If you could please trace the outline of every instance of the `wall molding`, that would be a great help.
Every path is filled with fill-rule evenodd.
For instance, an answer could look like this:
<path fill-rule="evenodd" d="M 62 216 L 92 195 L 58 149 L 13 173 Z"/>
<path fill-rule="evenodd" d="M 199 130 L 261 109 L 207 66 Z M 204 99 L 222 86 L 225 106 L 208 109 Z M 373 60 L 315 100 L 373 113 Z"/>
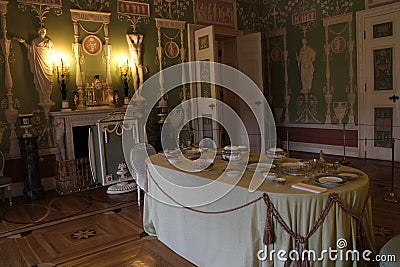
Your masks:
<path fill-rule="evenodd" d="M 343 146 L 325 145 L 312 143 L 294 142 L 289 142 L 289 157 L 290 155 L 290 151 L 298 151 L 318 154 L 322 149 L 325 155 L 330 155 L 343 156 Z M 346 147 L 346 157 L 364 158 L 363 156 L 357 147 Z M 281 141 L 280 144 L 282 148 L 287 149 L 287 142 L 285 141 Z"/>
<path fill-rule="evenodd" d="M 325 129 L 330 130 L 332 129 L 343 130 L 343 124 L 304 124 L 284 123 L 278 123 L 280 124 L 276 124 L 276 127 L 295 128 L 303 128 L 308 129 L 306 128 L 315 129 Z M 346 125 L 346 131 L 349 130 L 359 130 L 359 126 L 357 125 Z"/>

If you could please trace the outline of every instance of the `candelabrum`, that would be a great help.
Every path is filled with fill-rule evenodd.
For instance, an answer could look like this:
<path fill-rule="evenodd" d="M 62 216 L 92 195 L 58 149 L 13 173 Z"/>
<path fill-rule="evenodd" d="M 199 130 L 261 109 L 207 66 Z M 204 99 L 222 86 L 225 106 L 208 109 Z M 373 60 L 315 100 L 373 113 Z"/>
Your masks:
<path fill-rule="evenodd" d="M 123 55 L 120 58 L 118 61 L 118 65 L 120 74 L 120 78 L 122 82 L 124 94 L 124 98 L 123 101 L 124 105 L 128 105 L 129 103 L 129 83 L 131 79 L 131 76 L 129 62 L 127 57 Z"/>
<path fill-rule="evenodd" d="M 69 71 L 70 67 L 69 62 L 64 59 L 61 56 L 59 62 L 57 59 L 56 63 L 57 81 L 60 86 L 61 93 L 62 97 L 62 110 L 69 110 L 69 103 L 67 99 L 67 84 L 69 81 L 70 73 Z"/>

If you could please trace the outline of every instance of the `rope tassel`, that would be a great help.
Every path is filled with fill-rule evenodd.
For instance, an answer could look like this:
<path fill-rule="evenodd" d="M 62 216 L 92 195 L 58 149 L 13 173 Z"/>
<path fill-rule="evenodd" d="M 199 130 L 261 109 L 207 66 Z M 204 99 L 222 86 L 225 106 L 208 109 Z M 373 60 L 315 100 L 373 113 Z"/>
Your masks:
<path fill-rule="evenodd" d="M 305 259 L 306 254 L 301 253 L 307 249 L 307 242 L 308 238 L 306 237 L 297 236 L 296 239 L 296 243 L 295 250 L 296 250 L 298 254 L 298 258 L 296 259 L 294 263 L 294 267 L 309 267 L 310 265 L 309 261 L 306 257 Z M 301 244 L 302 246 L 302 251 L 300 248 Z"/>
<path fill-rule="evenodd" d="M 267 194 L 264 193 L 263 196 L 264 201 L 266 205 L 266 223 L 264 229 L 263 243 L 266 245 L 273 244 L 274 242 L 274 235 L 272 227 L 272 221 L 271 204 L 270 200 Z"/>

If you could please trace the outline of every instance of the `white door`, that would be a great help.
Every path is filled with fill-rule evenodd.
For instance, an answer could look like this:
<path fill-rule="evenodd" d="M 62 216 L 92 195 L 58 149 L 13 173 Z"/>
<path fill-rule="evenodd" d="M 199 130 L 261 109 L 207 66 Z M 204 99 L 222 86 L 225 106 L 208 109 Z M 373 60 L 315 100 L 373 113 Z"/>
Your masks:
<path fill-rule="evenodd" d="M 364 36 L 359 37 L 360 46 L 359 44 L 359 65 L 361 70 L 360 77 L 361 84 L 360 101 L 361 108 L 359 109 L 360 129 L 360 136 L 363 140 L 360 145 L 364 147 L 366 157 L 375 159 L 392 160 L 392 140 L 395 140 L 394 144 L 395 160 L 400 161 L 400 102 L 398 99 L 400 87 L 400 41 L 400 5 L 396 4 L 377 9 L 369 10 L 357 14 L 358 26 Z"/>
<path fill-rule="evenodd" d="M 263 77 L 262 58 L 261 33 L 257 33 L 248 34 L 237 37 L 237 55 L 238 69 L 251 78 L 263 93 Z M 250 94 L 250 98 L 253 95 L 248 106 L 242 101 L 240 101 L 240 116 L 245 124 L 251 148 L 256 152 L 265 153 L 266 146 L 265 141 L 265 124 L 258 125 L 254 115 L 257 115 L 264 123 L 265 107 L 256 94 Z M 245 139 L 244 133 L 241 133 L 244 141 Z"/>
<path fill-rule="evenodd" d="M 216 100 L 219 96 L 218 87 L 211 83 L 204 82 L 197 85 L 197 97 L 203 97 L 207 98 L 207 102 L 197 106 L 193 109 L 198 112 L 197 116 L 202 118 L 197 120 L 197 125 L 194 127 L 198 129 L 195 136 L 197 142 L 205 138 L 212 138 L 217 146 L 220 147 L 221 133 L 220 128 L 217 122 L 219 119 L 219 106 Z M 215 38 L 214 25 L 199 29 L 194 32 L 195 48 L 195 55 L 196 61 L 215 62 L 217 57 L 215 42 Z M 196 68 L 196 76 L 206 80 L 215 81 L 216 71 L 212 65 L 200 63 Z"/>

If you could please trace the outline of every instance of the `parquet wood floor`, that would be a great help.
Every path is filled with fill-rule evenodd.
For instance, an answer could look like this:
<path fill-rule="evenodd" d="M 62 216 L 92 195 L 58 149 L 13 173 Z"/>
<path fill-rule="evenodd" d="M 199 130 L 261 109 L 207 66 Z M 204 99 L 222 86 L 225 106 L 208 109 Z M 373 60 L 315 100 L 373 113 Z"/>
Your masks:
<path fill-rule="evenodd" d="M 154 237 L 139 238 L 142 230 L 142 210 L 137 206 L 135 193 L 114 196 L 106 195 L 105 187 L 60 197 L 53 192 L 46 192 L 46 199 L 30 202 L 25 202 L 20 198 L 15 199 L 15 205 L 11 208 L 4 204 L 0 204 L 1 211 L 0 232 L 0 265 L 5 267 L 34 266 L 40 263 L 52 263 L 48 266 L 104 266 L 193 266 L 192 264 L 173 252 Z M 378 250 L 391 238 L 400 234 L 400 204 L 386 202 L 381 199 L 390 191 L 391 162 L 355 159 L 351 159 L 351 165 L 368 173 L 371 183 L 371 193 L 376 246 Z M 400 170 L 396 163 L 395 184 L 395 193 L 400 197 Z M 291 157 L 312 158 L 316 155 L 297 152 L 292 152 Z M 340 157 L 328 156 L 330 162 Z"/>
<path fill-rule="evenodd" d="M 38 264 L 52 263 L 48 266 L 184 266 L 194 266 L 173 252 L 154 237 L 139 238 L 143 231 L 142 220 L 142 209 L 137 206 L 136 199 L 136 192 L 117 196 L 110 196 L 105 193 L 105 189 L 96 189 L 98 192 L 86 192 L 60 197 L 56 196 L 28 203 L 21 202 L 2 212 L 2 231 L 3 238 L 0 238 L 0 267 L 34 266 Z"/>

